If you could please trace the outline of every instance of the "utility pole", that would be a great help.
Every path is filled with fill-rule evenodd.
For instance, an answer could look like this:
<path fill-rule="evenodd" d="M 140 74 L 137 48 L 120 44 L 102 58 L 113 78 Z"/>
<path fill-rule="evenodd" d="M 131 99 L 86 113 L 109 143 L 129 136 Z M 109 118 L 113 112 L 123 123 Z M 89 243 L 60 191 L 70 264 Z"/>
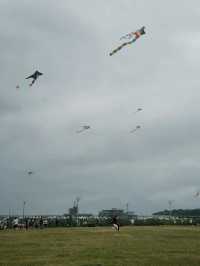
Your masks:
<path fill-rule="evenodd" d="M 79 207 L 80 197 L 77 197 L 76 200 L 76 211 L 77 209 L 76 216 L 76 221 L 78 227 L 78 219 Z"/>
<path fill-rule="evenodd" d="M 170 200 L 168 201 L 169 209 L 169 219 L 171 219 L 172 209 L 172 205 L 174 201 L 175 200 Z"/>
<path fill-rule="evenodd" d="M 26 201 L 23 201 L 23 220 L 24 222 L 25 214 L 25 209 Z"/>
<path fill-rule="evenodd" d="M 129 207 L 129 203 L 126 203 L 126 212 L 128 215 Z"/>

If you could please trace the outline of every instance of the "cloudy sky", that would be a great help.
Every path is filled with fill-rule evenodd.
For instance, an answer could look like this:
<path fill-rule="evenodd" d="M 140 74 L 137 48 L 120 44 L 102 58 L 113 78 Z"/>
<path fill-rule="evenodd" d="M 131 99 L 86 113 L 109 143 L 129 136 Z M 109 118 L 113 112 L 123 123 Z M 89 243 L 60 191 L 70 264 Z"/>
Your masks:
<path fill-rule="evenodd" d="M 0 213 L 5 214 L 10 210 L 13 214 L 21 213 L 23 200 L 27 201 L 26 213 L 50 213 L 61 214 L 68 211 L 77 195 L 81 197 L 80 212 L 96 212 L 113 207 L 124 208 L 127 202 L 130 209 L 140 214 L 148 214 L 168 207 L 168 200 L 174 200 L 173 208 L 199 208 L 200 200 L 193 197 L 196 191 L 200 190 L 200 125 L 199 121 L 200 107 L 200 83 L 199 78 L 200 52 L 200 32 L 199 28 L 200 10 L 199 0 L 176 0 L 172 1 L 156 0 L 108 0 L 58 0 L 0 0 L 0 75 L 1 79 L 0 92 Z M 144 25 L 145 25 L 147 34 L 130 47 L 125 48 L 110 58 L 108 53 L 120 43 L 119 37 Z M 37 69 L 44 73 L 31 88 L 28 82 L 25 78 Z M 84 124 L 89 124 L 92 129 L 80 134 L 75 133 Z M 129 132 L 139 124 L 142 128 L 133 134 Z M 137 108 L 143 108 L 142 112 L 134 113 Z M 26 174 L 30 170 L 35 172 L 31 175 Z M 20 88 L 16 89 L 18 83 Z"/>

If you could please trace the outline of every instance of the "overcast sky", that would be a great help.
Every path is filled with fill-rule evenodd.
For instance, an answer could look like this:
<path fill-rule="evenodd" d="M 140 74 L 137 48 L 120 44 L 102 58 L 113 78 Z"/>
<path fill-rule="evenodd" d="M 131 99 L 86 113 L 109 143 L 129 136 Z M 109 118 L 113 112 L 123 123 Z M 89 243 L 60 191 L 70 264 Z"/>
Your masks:
<path fill-rule="evenodd" d="M 174 200 L 172 208 L 199 208 L 200 198 L 195 199 L 194 195 L 200 188 L 200 124 L 199 120 L 200 108 L 200 83 L 199 79 L 200 53 L 200 9 L 199 0 L 176 0 L 172 1 L 158 0 L 97 0 L 58 0 L 0 0 L 0 125 L 0 213 L 5 214 L 10 211 L 14 214 L 21 214 L 22 204 L 26 200 L 26 214 L 36 213 L 47 214 L 51 213 L 60 214 L 67 212 L 76 196 L 80 196 L 80 212 L 97 212 L 102 209 L 114 208 L 123 208 L 129 202 L 129 209 L 141 214 L 148 214 L 168 207 L 168 200 Z M 131 46 L 110 57 L 109 52 L 120 44 L 119 38 L 123 35 L 142 26 L 146 26 L 146 34 Z M 25 78 L 33 73 L 36 69 L 44 73 L 31 88 Z M 81 134 L 75 132 L 88 123 L 92 128 Z M 129 131 L 141 124 L 141 129 L 130 135 Z M 133 114 L 138 108 L 143 108 L 143 111 Z M 27 175 L 29 170 L 35 171 L 32 175 Z M 19 83 L 20 89 L 15 88 Z"/>

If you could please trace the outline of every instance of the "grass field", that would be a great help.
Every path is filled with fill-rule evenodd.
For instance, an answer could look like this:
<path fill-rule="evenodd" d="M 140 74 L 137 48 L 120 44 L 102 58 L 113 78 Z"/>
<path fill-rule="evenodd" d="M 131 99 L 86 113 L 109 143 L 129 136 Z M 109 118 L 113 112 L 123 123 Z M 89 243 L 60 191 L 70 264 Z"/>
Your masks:
<path fill-rule="evenodd" d="M 40 230 L 20 231 L 8 230 L 10 231 L 0 231 L 0 265 L 14 265 L 18 266 L 23 265 L 42 265 L 89 266 L 121 266 L 144 265 L 181 265 L 192 265 L 190 266 L 200 265 L 200 227 L 185 227 L 171 226 L 165 227 L 122 227 L 120 232 L 116 232 L 109 228 L 61 228 Z"/>

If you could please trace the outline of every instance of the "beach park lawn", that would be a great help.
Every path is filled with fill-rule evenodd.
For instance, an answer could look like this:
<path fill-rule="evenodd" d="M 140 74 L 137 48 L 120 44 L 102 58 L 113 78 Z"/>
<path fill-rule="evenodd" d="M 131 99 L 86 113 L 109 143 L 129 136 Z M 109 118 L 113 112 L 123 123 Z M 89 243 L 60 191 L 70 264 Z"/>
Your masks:
<path fill-rule="evenodd" d="M 18 266 L 22 265 L 27 266 L 39 265 L 44 266 L 44 265 L 87 266 L 113 266 L 154 265 L 169 266 L 173 265 L 180 266 L 186 265 L 190 266 L 200 265 L 200 227 L 196 226 L 142 226 L 133 226 L 129 227 L 122 227 L 120 232 L 115 231 L 110 227 L 71 228 L 58 228 L 22 230 L 5 230 L 0 231 L 0 265 L 14 265 Z"/>

